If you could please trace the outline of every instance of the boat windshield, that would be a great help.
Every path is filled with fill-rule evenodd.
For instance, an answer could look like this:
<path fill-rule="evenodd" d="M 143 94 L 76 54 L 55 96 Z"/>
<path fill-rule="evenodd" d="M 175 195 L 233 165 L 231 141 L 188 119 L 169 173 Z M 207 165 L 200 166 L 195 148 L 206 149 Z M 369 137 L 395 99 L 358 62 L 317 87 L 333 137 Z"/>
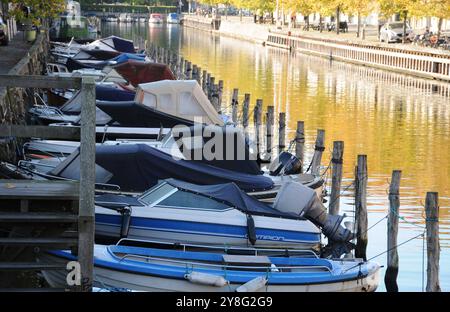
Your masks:
<path fill-rule="evenodd" d="M 182 208 L 215 210 L 224 210 L 232 208 L 229 205 L 201 195 L 181 190 L 165 182 L 162 182 L 141 196 L 139 200 L 150 206 L 158 206 Z"/>
<path fill-rule="evenodd" d="M 168 196 L 174 193 L 177 189 L 174 187 L 164 182 L 158 184 L 157 185 L 146 192 L 140 197 L 139 196 L 139 200 L 148 205 L 154 205 L 164 199 Z"/>

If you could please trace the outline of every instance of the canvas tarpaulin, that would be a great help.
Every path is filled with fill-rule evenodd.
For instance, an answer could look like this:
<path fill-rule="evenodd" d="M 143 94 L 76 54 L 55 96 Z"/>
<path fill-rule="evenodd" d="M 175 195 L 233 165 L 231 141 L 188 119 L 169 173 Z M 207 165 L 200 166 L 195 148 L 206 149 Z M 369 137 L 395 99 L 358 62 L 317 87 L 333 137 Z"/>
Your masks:
<path fill-rule="evenodd" d="M 109 145 L 100 145 L 96 146 L 96 165 L 101 168 L 96 167 L 96 182 L 119 185 L 122 191 L 142 192 L 157 184 L 158 180 L 172 178 L 192 183 L 207 185 L 233 182 L 245 191 L 261 191 L 270 189 L 274 186 L 271 179 L 261 175 L 252 175 L 224 169 L 195 162 L 175 159 L 170 155 L 144 144 Z M 79 156 L 69 157 L 52 172 L 61 177 L 77 180 L 79 179 Z"/>
<path fill-rule="evenodd" d="M 130 59 L 122 63 L 113 67 L 117 72 L 131 84 L 136 87 L 142 83 L 146 83 L 158 81 L 163 80 L 175 80 L 176 78 L 168 66 L 164 64 L 155 63 L 138 61 L 137 60 Z"/>

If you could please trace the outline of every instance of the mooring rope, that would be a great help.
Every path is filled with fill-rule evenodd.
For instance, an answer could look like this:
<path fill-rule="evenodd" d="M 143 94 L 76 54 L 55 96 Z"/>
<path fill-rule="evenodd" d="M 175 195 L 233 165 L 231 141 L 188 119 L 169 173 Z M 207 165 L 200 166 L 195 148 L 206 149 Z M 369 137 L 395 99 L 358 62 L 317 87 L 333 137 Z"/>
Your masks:
<path fill-rule="evenodd" d="M 411 238 L 386 250 L 368 259 L 365 262 L 368 262 L 386 253 L 403 245 L 421 236 L 425 236 L 425 232 L 423 232 Z M 341 272 L 341 274 L 342 274 L 350 270 L 363 264 L 364 262 L 361 262 L 356 265 L 349 268 Z"/>

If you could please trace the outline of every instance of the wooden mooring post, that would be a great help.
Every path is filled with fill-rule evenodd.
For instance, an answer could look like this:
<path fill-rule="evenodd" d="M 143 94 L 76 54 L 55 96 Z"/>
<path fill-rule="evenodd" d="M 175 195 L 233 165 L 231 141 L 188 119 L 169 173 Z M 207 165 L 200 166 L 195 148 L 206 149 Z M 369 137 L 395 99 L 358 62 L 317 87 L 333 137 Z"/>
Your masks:
<path fill-rule="evenodd" d="M 437 192 L 427 192 L 426 197 L 425 209 L 426 215 L 426 231 L 427 253 L 427 279 L 426 292 L 440 292 L 441 290 L 439 280 L 439 264 L 440 254 L 439 231 L 439 217 L 438 194 Z"/>
<path fill-rule="evenodd" d="M 242 121 L 242 125 L 244 129 L 245 132 L 248 127 L 249 123 L 249 112 L 250 98 L 250 94 L 248 93 L 247 92 L 244 96 L 243 106 Z"/>
<path fill-rule="evenodd" d="M 355 251 L 355 258 L 361 258 L 365 261 L 367 261 L 366 251 L 367 247 L 368 239 L 368 235 L 367 231 L 368 227 L 367 202 L 367 182 L 368 178 L 367 173 L 367 155 L 358 155 L 357 162 L 356 172 L 355 177 L 355 217 L 357 233 L 356 234 L 357 241 Z"/>
<path fill-rule="evenodd" d="M 280 154 L 285 148 L 286 146 L 285 140 L 286 134 L 286 113 L 284 112 L 280 112 L 279 115 L 279 136 L 278 149 Z"/>
<path fill-rule="evenodd" d="M 269 156 L 271 154 L 272 150 L 273 129 L 274 123 L 274 106 L 269 106 L 267 107 L 266 118 L 266 152 Z"/>
<path fill-rule="evenodd" d="M 397 278 L 399 266 L 399 261 L 397 249 L 397 242 L 399 218 L 399 210 L 400 204 L 399 191 L 401 176 L 401 171 L 397 170 L 393 170 L 389 191 L 389 209 L 387 225 L 387 267 L 384 280 L 387 292 L 398 292 Z"/>
<path fill-rule="evenodd" d="M 316 138 L 313 158 L 311 162 L 311 173 L 314 175 L 319 175 L 320 173 L 320 167 L 322 158 L 322 154 L 325 149 L 324 143 L 325 139 L 325 130 L 319 129 L 317 131 L 317 136 Z"/>
<path fill-rule="evenodd" d="M 207 71 L 205 70 L 203 70 L 202 75 L 202 83 L 201 85 L 203 90 L 206 95 L 207 93 L 207 86 L 206 88 L 207 84 Z"/>
<path fill-rule="evenodd" d="M 194 80 L 198 80 L 198 68 L 196 64 L 193 64 L 192 67 L 192 79 Z"/>
<path fill-rule="evenodd" d="M 216 110 L 217 112 L 217 103 L 216 103 L 214 98 L 215 90 L 215 77 L 210 76 L 209 78 L 208 87 L 208 97 L 211 103 Z"/>
<path fill-rule="evenodd" d="M 221 109 L 222 105 L 222 99 L 224 84 L 223 80 L 219 80 L 217 87 L 218 100 L 218 104 L 219 110 Z"/>
<path fill-rule="evenodd" d="M 330 215 L 338 215 L 340 208 L 340 201 L 339 199 L 341 190 L 342 176 L 343 161 L 344 143 L 343 141 L 334 141 L 333 144 L 332 161 L 331 159 L 332 165 L 332 181 L 330 198 L 329 211 Z"/>
<path fill-rule="evenodd" d="M 255 135 L 256 149 L 257 155 L 261 155 L 261 135 L 262 115 L 262 109 L 263 101 L 262 99 L 258 99 L 257 98 L 256 103 L 254 110 L 254 114 L 253 118 L 254 122 Z"/>
<path fill-rule="evenodd" d="M 304 132 L 304 121 L 297 121 L 297 126 L 295 139 L 296 145 L 296 150 L 295 154 L 302 164 L 301 172 L 299 173 L 303 173 L 304 152 L 305 137 Z"/>
<path fill-rule="evenodd" d="M 192 63 L 189 61 L 185 61 L 186 64 L 185 69 L 185 79 L 187 80 L 191 80 L 192 78 Z"/>
<path fill-rule="evenodd" d="M 231 103 L 232 115 L 232 121 L 237 124 L 238 120 L 238 114 L 239 104 L 238 100 L 239 90 L 238 88 L 234 88 L 233 90 Z"/>
<path fill-rule="evenodd" d="M 178 79 L 183 80 L 184 78 L 184 66 L 185 64 L 184 59 L 181 55 L 179 58 L 179 60 L 178 71 L 177 73 Z"/>

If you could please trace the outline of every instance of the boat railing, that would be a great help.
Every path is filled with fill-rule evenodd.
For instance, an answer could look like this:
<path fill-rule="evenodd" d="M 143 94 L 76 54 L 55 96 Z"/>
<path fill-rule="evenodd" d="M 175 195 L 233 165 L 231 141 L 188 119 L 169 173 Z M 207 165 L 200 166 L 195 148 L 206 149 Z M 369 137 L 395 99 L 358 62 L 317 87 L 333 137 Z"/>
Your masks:
<path fill-rule="evenodd" d="M 25 160 L 20 160 L 18 163 L 18 167 L 23 168 L 25 168 L 31 170 L 30 168 L 33 168 L 37 166 L 41 167 L 52 168 L 52 169 L 56 167 L 57 166 L 49 164 L 41 163 L 35 163 L 31 161 Z"/>
<path fill-rule="evenodd" d="M 184 243 L 172 242 L 164 242 L 152 240 L 142 240 L 138 239 L 122 238 L 116 244 L 117 246 L 122 245 L 123 242 L 134 242 L 141 243 L 154 244 L 177 247 L 181 248 L 184 252 L 191 248 L 198 248 L 216 250 L 222 250 L 227 251 L 231 250 L 238 251 L 254 252 L 254 256 L 265 254 L 272 252 L 285 253 L 286 255 L 299 254 L 303 253 L 311 255 L 313 257 L 318 259 L 319 257 L 313 250 L 307 249 L 297 249 L 275 248 L 257 248 L 247 247 L 219 245 L 207 245 Z"/>
<path fill-rule="evenodd" d="M 58 108 L 45 105 L 34 105 L 34 108 L 39 109 L 39 112 L 45 116 L 49 117 L 55 115 L 60 116 L 58 117 L 63 117 L 66 115 Z"/>
<path fill-rule="evenodd" d="M 57 158 L 61 163 L 65 158 L 66 157 L 62 152 L 56 153 L 49 152 L 41 149 L 35 148 L 36 151 L 37 149 L 40 153 L 53 158 Z M 30 148 L 28 147 L 32 146 L 32 142 L 27 142 L 23 144 L 22 149 L 22 155 L 33 154 L 31 153 L 26 152 L 27 148 Z"/>
<path fill-rule="evenodd" d="M 328 271 L 331 275 L 332 271 L 330 267 L 322 265 L 317 265 L 281 266 L 249 266 L 241 265 L 217 264 L 201 262 L 178 260 L 157 257 L 151 256 L 147 256 L 132 254 L 127 254 L 119 258 L 118 256 L 120 262 L 129 258 L 136 258 L 145 260 L 148 262 L 151 260 L 179 264 L 181 264 L 187 267 L 191 266 L 192 270 L 196 266 L 210 267 L 215 268 L 226 269 L 238 269 L 261 270 L 265 270 L 268 272 L 276 272 L 280 270 L 285 270 L 300 269 L 309 270 L 314 269 Z"/>

